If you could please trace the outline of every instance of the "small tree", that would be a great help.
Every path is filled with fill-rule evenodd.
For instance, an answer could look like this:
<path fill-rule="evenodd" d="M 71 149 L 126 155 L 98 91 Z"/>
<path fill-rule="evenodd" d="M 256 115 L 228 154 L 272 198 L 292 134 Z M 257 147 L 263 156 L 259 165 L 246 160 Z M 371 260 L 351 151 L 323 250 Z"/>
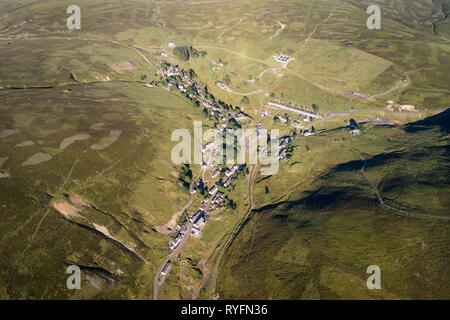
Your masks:
<path fill-rule="evenodd" d="M 358 124 L 354 119 L 350 119 L 349 124 L 351 130 L 353 130 L 357 128 L 358 128 Z"/>
<path fill-rule="evenodd" d="M 250 101 L 248 97 L 246 96 L 244 96 L 241 101 L 242 104 L 247 104 L 248 105 Z"/>
<path fill-rule="evenodd" d="M 231 83 L 231 79 L 229 75 L 227 74 L 226 74 L 223 79 L 223 81 L 226 85 L 230 85 Z"/>

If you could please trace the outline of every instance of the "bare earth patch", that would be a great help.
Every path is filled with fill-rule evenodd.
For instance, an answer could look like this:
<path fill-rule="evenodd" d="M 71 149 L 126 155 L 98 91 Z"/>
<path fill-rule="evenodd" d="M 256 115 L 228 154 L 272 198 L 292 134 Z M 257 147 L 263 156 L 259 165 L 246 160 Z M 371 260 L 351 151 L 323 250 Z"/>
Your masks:
<path fill-rule="evenodd" d="M 0 139 L 8 137 L 15 134 L 20 133 L 20 130 L 18 129 L 5 129 L 7 130 L 0 131 Z"/>
<path fill-rule="evenodd" d="M 101 285 L 101 280 L 90 276 L 88 275 L 87 274 L 86 278 L 90 283 L 92 286 L 99 290 L 101 290 L 102 286 Z"/>
<path fill-rule="evenodd" d="M 91 129 L 96 131 L 100 130 L 104 127 L 106 123 L 104 122 L 98 122 L 100 123 L 96 123 L 91 125 Z"/>
<path fill-rule="evenodd" d="M 86 140 L 90 139 L 92 135 L 88 134 L 77 134 L 79 135 L 72 136 L 64 139 L 61 143 L 59 148 L 63 150 L 67 148 L 70 145 L 77 141 Z"/>
<path fill-rule="evenodd" d="M 68 218 L 86 219 L 78 213 L 78 209 L 74 207 L 65 201 L 60 201 L 62 202 L 56 202 L 52 205 L 57 211 L 67 218 Z"/>
<path fill-rule="evenodd" d="M 73 221 L 73 219 L 79 219 L 83 220 L 88 223 L 83 225 L 90 229 L 94 229 L 102 234 L 107 238 L 119 243 L 127 250 L 131 252 L 143 261 L 148 264 L 148 261 L 136 252 L 130 245 L 123 242 L 117 239 L 111 235 L 109 231 L 105 226 L 94 223 L 90 221 L 86 218 L 80 215 L 78 209 L 65 201 L 61 201 L 53 203 L 53 207 L 67 219 Z"/>
<path fill-rule="evenodd" d="M 96 224 L 97 223 L 93 223 L 95 229 L 103 234 L 107 237 L 117 241 L 109 232 L 109 231 L 105 226 Z"/>
<path fill-rule="evenodd" d="M 33 146 L 35 143 L 33 141 L 29 140 L 27 141 L 25 141 L 21 143 L 15 145 L 15 147 L 22 147 Z"/>
<path fill-rule="evenodd" d="M 96 230 L 101 233 L 106 237 L 121 244 L 122 245 L 128 250 L 133 253 L 138 257 L 148 264 L 148 261 L 135 251 L 130 245 L 131 244 L 127 244 L 116 238 L 111 235 L 109 231 L 105 226 L 94 223 L 92 223 L 95 229 Z"/>
<path fill-rule="evenodd" d="M 69 199 L 73 204 L 87 207 L 91 207 L 91 205 L 85 201 L 80 197 L 76 195 L 69 195 Z"/>
<path fill-rule="evenodd" d="M 118 139 L 122 132 L 121 130 L 110 130 L 109 136 L 101 138 L 100 142 L 93 144 L 90 148 L 94 150 L 101 150 L 105 149 L 111 145 Z"/>
<path fill-rule="evenodd" d="M 41 152 L 39 152 L 30 157 L 29 159 L 22 163 L 22 166 L 32 165 L 37 164 L 51 160 L 53 158 L 52 155 Z"/>
<path fill-rule="evenodd" d="M 117 138 L 121 135 L 122 131 L 120 130 L 110 130 L 110 136 L 114 137 L 118 137 Z"/>

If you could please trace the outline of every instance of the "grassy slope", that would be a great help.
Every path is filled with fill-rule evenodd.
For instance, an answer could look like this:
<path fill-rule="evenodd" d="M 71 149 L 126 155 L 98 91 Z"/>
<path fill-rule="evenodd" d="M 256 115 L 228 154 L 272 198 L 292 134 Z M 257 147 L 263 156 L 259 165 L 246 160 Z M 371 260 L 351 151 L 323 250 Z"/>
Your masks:
<path fill-rule="evenodd" d="M 277 6 L 264 1 L 254 1 L 243 3 L 239 1 L 198 3 L 167 1 L 163 3 L 117 0 L 112 0 L 99 4 L 86 0 L 78 3 L 82 10 L 83 29 L 71 32 L 65 28 L 65 18 L 61 13 L 70 3 L 63 0 L 56 5 L 52 3 L 23 1 L 19 4 L 2 3 L 3 25 L 0 33 L 9 35 L 87 37 L 102 38 L 136 44 L 150 50 L 162 47 L 168 40 L 181 44 L 191 44 L 210 52 L 210 56 L 216 60 L 221 58 L 244 77 L 250 80 L 269 67 L 282 67 L 271 58 L 273 53 L 281 52 L 294 56 L 295 60 L 283 72 L 284 76 L 264 85 L 263 88 L 278 95 L 283 93 L 287 98 L 308 106 L 315 98 L 327 110 L 341 110 L 353 107 L 364 107 L 383 106 L 385 101 L 392 99 L 401 104 L 413 104 L 422 109 L 438 109 L 449 104 L 446 81 L 449 65 L 448 36 L 444 30 L 449 19 L 438 21 L 438 32 L 434 35 L 431 23 L 443 15 L 445 1 L 417 2 L 411 5 L 405 0 L 399 0 L 380 3 L 382 11 L 382 31 L 369 31 L 366 27 L 367 15 L 365 11 L 371 1 L 341 0 L 337 2 L 326 0 L 317 1 L 301 0 L 289 1 Z M 293 71 L 319 85 L 347 91 L 359 91 L 368 95 L 383 93 L 394 87 L 403 79 L 409 79 L 408 87 L 404 87 L 380 97 L 377 103 L 364 103 L 358 99 L 351 101 L 332 94 L 325 101 L 317 98 L 309 84 Z M 296 90 L 284 89 L 286 82 L 296 85 Z M 278 21 L 286 26 L 282 31 Z M 233 86 L 238 86 L 238 82 L 234 81 Z"/>
<path fill-rule="evenodd" d="M 441 107 L 448 104 L 447 88 L 448 46 L 441 38 L 446 35 L 430 36 L 428 25 L 431 9 L 428 5 L 416 4 L 409 9 L 404 0 L 392 2 L 399 13 L 408 8 L 404 15 L 389 14 L 384 33 L 372 34 L 360 30 L 366 24 L 365 3 L 342 1 L 289 1 L 278 7 L 263 1 L 244 3 L 240 1 L 206 3 L 169 1 L 154 3 L 139 1 L 113 0 L 101 3 L 85 0 L 76 3 L 82 8 L 82 30 L 70 31 L 65 28 L 66 9 L 71 1 L 17 1 L 0 3 L 0 36 L 36 37 L 45 39 L 36 41 L 16 40 L 0 41 L 2 77 L 0 87 L 17 87 L 72 85 L 48 90 L 2 91 L 0 129 L 20 128 L 22 133 L 0 140 L 1 169 L 7 171 L 11 178 L 1 179 L 3 220 L 1 242 L 15 244 L 1 247 L 0 297 L 64 298 L 68 296 L 65 286 L 64 264 L 74 262 L 90 267 L 98 266 L 113 273 L 118 265 L 125 274 L 112 287 L 105 281 L 100 294 L 84 281 L 81 297 L 148 297 L 155 268 L 165 254 L 167 238 L 150 231 L 154 225 L 167 221 L 171 214 L 185 199 L 177 190 L 175 168 L 166 161 L 170 145 L 159 143 L 174 128 L 191 127 L 191 119 L 201 117 L 171 93 L 150 91 L 136 83 L 144 73 L 152 80 L 155 71 L 131 49 L 105 42 L 55 40 L 48 37 L 102 38 L 136 44 L 152 53 L 166 42 L 165 33 L 157 26 L 151 15 L 169 32 L 169 41 L 205 46 L 210 58 L 222 58 L 246 78 L 252 78 L 270 66 L 278 67 L 271 56 L 275 51 L 294 55 L 298 49 L 307 50 L 303 58 L 299 52 L 298 61 L 325 46 L 315 40 L 302 48 L 302 43 L 318 23 L 324 20 L 334 8 L 341 7 L 326 23 L 319 26 L 311 39 L 320 39 L 330 44 L 330 52 L 343 51 L 363 57 L 358 63 L 341 55 L 339 66 L 334 64 L 335 55 L 325 60 L 320 74 L 297 68 L 297 62 L 289 67 L 326 86 L 330 82 L 322 76 L 337 67 L 357 86 L 376 92 L 389 89 L 408 71 L 414 85 L 384 98 L 398 98 L 400 102 L 423 105 L 428 108 Z M 64 220 L 48 207 L 51 201 L 45 192 L 59 198 L 62 192 L 76 192 L 117 219 L 147 245 L 138 244 L 138 251 L 152 261 L 151 266 L 143 266 L 111 243 Z M 260 79 L 264 88 L 304 104 L 319 102 L 322 109 L 337 110 L 372 106 L 322 92 L 305 81 L 287 73 L 281 78 Z M 107 128 L 124 130 L 122 136 L 109 148 L 100 152 L 90 151 L 89 146 L 108 134 L 106 130 L 93 134 L 93 140 L 77 142 L 61 153 L 58 147 L 63 138 L 82 132 L 90 132 L 90 124 L 106 120 Z M 107 226 L 112 233 L 128 241 L 136 241 L 130 233 L 123 230 L 113 218 L 86 211 L 90 218 Z M 359 155 L 341 144 L 333 147 L 335 154 L 327 159 L 323 167 L 358 159 Z M 315 137 L 306 157 L 325 159 L 328 138 Z M 22 162 L 38 151 L 50 153 L 55 157 L 49 162 L 25 168 L 19 167 Z M 296 170 L 314 177 L 322 171 L 311 161 L 291 165 Z M 214 80 L 223 78 L 224 70 L 209 74 L 207 62 L 205 69 L 199 71 L 200 78 L 212 86 Z M 115 72 L 111 64 L 131 60 L 138 68 L 132 71 Z M 213 93 L 227 102 L 238 104 L 242 96 L 223 93 L 215 86 Z M 404 201 L 400 186 L 389 182 L 392 198 Z M 259 109 L 264 98 L 262 93 L 250 97 L 252 111 Z M 124 83 L 94 84 L 97 76 L 132 82 Z M 367 145 L 381 152 L 386 139 L 379 137 Z M 377 72 L 364 72 L 364 78 L 353 79 L 368 62 Z M 270 200 L 259 183 L 259 206 Z M 33 140 L 36 145 L 20 149 L 13 146 L 26 140 Z M 86 269 L 87 273 L 98 278 L 106 275 L 99 269 Z M 244 92 L 249 87 L 233 76 L 233 84 Z M 283 175 L 283 184 L 295 184 L 295 175 Z M 270 194 L 287 195 L 275 182 Z M 277 19 L 286 25 L 286 29 L 270 40 L 280 28 Z M 202 241 L 191 253 L 195 258 L 204 245 Z M 209 60 L 205 58 L 190 61 L 194 67 Z M 343 38 L 351 41 L 349 49 L 339 44 Z M 11 276 L 17 284 L 15 288 L 8 284 Z M 330 34 L 345 29 L 346 35 Z M 386 68 L 386 61 L 392 61 L 394 66 Z M 380 69 L 373 61 L 382 61 Z M 69 77 L 74 70 L 77 79 Z M 168 195 L 172 201 L 161 201 Z"/>
<path fill-rule="evenodd" d="M 300 183 L 288 192 L 290 198 L 272 203 L 268 199 L 253 215 L 226 254 L 220 269 L 218 289 L 222 298 L 323 299 L 429 299 L 433 298 L 448 299 L 448 287 L 444 285 L 449 276 L 446 266 L 449 227 L 448 222 L 449 191 L 448 170 L 448 113 L 432 123 L 428 119 L 406 127 L 407 132 L 388 132 L 395 129 L 380 129 L 372 134 L 379 137 L 391 137 L 395 134 L 398 142 L 395 146 L 357 145 L 359 149 L 354 151 L 353 160 L 323 168 L 323 173 L 306 185 Z M 366 288 L 366 268 L 373 264 L 381 267 L 382 291 L 371 291 Z M 410 211 L 418 215 L 413 218 L 381 208 L 374 190 L 376 185 L 386 203 L 396 208 Z M 277 182 L 284 186 L 276 175 L 268 180 L 261 180 L 259 189 L 260 198 L 268 197 L 262 195 L 265 184 L 275 195 Z M 297 173 L 294 165 L 290 170 L 294 180 L 312 180 L 307 176 Z M 361 155 L 367 159 L 365 177 L 360 173 L 365 162 L 357 158 Z"/>
<path fill-rule="evenodd" d="M 176 182 L 176 168 L 165 159 L 170 159 L 170 144 L 159 145 L 169 132 L 177 128 L 190 126 L 192 118 L 200 118 L 200 112 L 174 94 L 161 89 L 150 89 L 138 84 L 107 83 L 103 84 L 84 84 L 58 88 L 35 90 L 6 90 L 1 92 L 2 128 L 19 128 L 21 133 L 1 139 L 2 170 L 6 170 L 11 177 L 0 180 L 2 192 L 1 201 L 2 210 L 1 241 L 12 245 L 0 247 L 2 269 L 0 284 L 11 298 L 66 298 L 72 293 L 65 289 L 65 264 L 74 263 L 87 267 L 84 274 L 99 279 L 114 277 L 114 282 L 102 281 L 102 290 L 92 290 L 85 277 L 79 297 L 149 297 L 155 270 L 166 253 L 167 238 L 151 230 L 161 221 L 167 222 L 171 215 L 185 200 Z M 82 214 L 94 222 L 106 226 L 112 235 L 123 241 L 136 244 L 135 250 L 151 262 L 145 265 L 101 236 L 67 221 L 51 208 L 52 196 L 59 200 L 63 193 L 77 194 L 103 211 L 83 210 Z M 121 130 L 123 134 L 109 147 L 99 152 L 89 148 L 108 134 L 110 129 Z M 54 156 L 50 161 L 22 168 L 21 163 L 37 152 L 45 152 Z M 62 140 L 82 132 L 91 133 L 92 139 L 75 142 L 63 151 L 58 148 Z M 106 121 L 105 127 L 99 131 L 91 130 L 91 124 Z M 14 145 L 30 139 L 36 145 L 19 148 Z M 161 185 L 156 175 L 167 181 Z M 148 202 L 148 198 L 165 200 Z M 167 189 L 172 192 L 161 195 Z M 112 274 L 105 276 L 103 270 Z"/>

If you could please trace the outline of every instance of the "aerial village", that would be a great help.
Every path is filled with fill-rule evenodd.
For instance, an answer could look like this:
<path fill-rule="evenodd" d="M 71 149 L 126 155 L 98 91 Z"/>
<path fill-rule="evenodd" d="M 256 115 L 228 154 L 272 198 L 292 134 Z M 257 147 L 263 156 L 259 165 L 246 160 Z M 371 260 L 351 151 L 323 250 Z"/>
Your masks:
<path fill-rule="evenodd" d="M 193 214 L 189 216 L 185 210 L 169 240 L 168 249 L 170 255 L 176 255 L 190 236 L 197 238 L 201 236 L 207 222 L 217 211 L 227 207 L 235 209 L 237 205 L 228 197 L 236 184 L 239 176 L 242 172 L 249 173 L 246 164 L 233 163 L 226 167 L 215 162 L 216 156 L 224 152 L 223 146 L 217 146 L 214 139 L 202 145 L 201 152 L 206 155 L 201 166 L 200 177 L 193 179 L 189 187 L 191 197 L 198 192 L 201 200 L 200 204 Z M 159 59 L 161 68 L 160 81 L 154 81 L 144 84 L 150 88 L 157 86 L 172 91 L 177 91 L 191 101 L 197 107 L 203 107 L 203 115 L 209 120 L 214 120 L 216 129 L 223 134 L 246 125 L 250 122 L 251 117 L 240 109 L 215 98 L 209 91 L 207 87 L 195 81 L 196 73 L 193 69 L 186 70 Z M 291 134 L 280 137 L 279 142 L 279 150 L 275 156 L 276 160 L 281 161 L 291 156 L 294 147 L 293 143 L 297 136 L 301 135 L 306 137 L 316 135 L 314 127 L 308 128 L 306 124 L 325 117 L 318 113 L 314 105 L 312 109 L 287 101 L 274 101 L 268 100 L 264 108 L 259 111 L 260 118 L 272 118 L 275 124 L 292 128 Z M 376 118 L 371 126 L 362 131 L 359 123 L 352 120 L 345 124 L 351 136 L 357 136 L 376 126 L 394 126 L 392 120 L 380 119 Z M 171 270 L 171 258 L 164 263 L 160 276 L 165 277 Z M 260 120 L 253 126 L 258 137 L 265 128 Z M 282 55 L 274 55 L 275 59 L 282 63 L 288 63 L 292 58 Z M 218 81 L 218 87 L 231 93 L 232 89 Z M 203 178 L 206 171 L 211 171 L 211 182 Z M 297 115 L 301 118 L 290 120 L 288 113 Z M 160 56 L 166 57 L 163 51 Z M 225 144 L 225 148 L 232 147 Z"/>
<path fill-rule="evenodd" d="M 186 236 L 199 237 L 209 218 L 209 214 L 213 211 L 227 206 L 231 207 L 235 205 L 228 197 L 228 192 L 239 175 L 246 168 L 246 164 L 239 164 L 235 163 L 228 167 L 219 166 L 214 160 L 217 154 L 223 152 L 223 146 L 216 146 L 215 141 L 211 140 L 202 146 L 202 153 L 208 155 L 201 166 L 201 172 L 211 171 L 212 181 L 208 187 L 202 177 L 193 180 L 188 190 L 192 195 L 200 191 L 204 198 L 195 213 L 188 217 L 176 227 L 175 231 L 169 242 L 168 248 L 170 253 L 178 248 Z M 240 122 L 250 117 L 240 110 L 219 100 L 217 102 L 213 95 L 209 93 L 206 85 L 203 90 L 200 84 L 193 80 L 196 75 L 193 69 L 186 70 L 165 61 L 160 61 L 162 73 L 159 81 L 153 81 L 145 84 L 148 88 L 161 87 L 171 91 L 178 91 L 199 107 L 203 106 L 203 113 L 208 120 L 215 119 L 218 131 L 224 132 L 241 127 Z M 270 108 L 299 114 L 305 122 L 320 118 L 319 114 L 269 100 L 267 106 Z M 280 138 L 279 145 L 279 153 L 274 157 L 278 160 L 285 159 L 296 136 L 285 136 Z M 314 134 L 301 124 L 297 119 L 290 123 L 294 129 L 298 129 L 305 137 Z M 287 117 L 277 114 L 272 119 L 286 125 L 290 122 Z M 254 127 L 258 136 L 264 128 L 260 121 Z M 260 117 L 273 117 L 269 111 L 261 110 Z M 161 52 L 161 56 L 166 56 Z"/>

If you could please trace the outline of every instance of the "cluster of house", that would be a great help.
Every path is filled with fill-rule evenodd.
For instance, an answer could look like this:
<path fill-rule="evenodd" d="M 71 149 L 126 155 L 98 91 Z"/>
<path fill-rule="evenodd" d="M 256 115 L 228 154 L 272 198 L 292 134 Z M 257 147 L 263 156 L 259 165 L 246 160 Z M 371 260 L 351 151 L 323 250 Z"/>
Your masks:
<path fill-rule="evenodd" d="M 200 209 L 195 214 L 190 217 L 189 222 L 192 223 L 191 234 L 192 235 L 198 237 L 202 229 L 206 223 L 206 215 L 204 211 Z"/>
<path fill-rule="evenodd" d="M 295 128 L 302 130 L 302 134 L 305 136 L 309 136 L 314 135 L 314 133 L 306 128 L 306 127 L 302 125 L 302 123 L 298 120 L 293 120 L 291 123 L 291 125 Z M 274 118 L 274 120 L 280 120 L 280 122 L 286 125 L 288 124 L 289 120 L 288 118 L 280 115 L 276 115 Z M 304 121 L 307 122 L 310 120 L 306 118 L 303 118 Z"/>
<path fill-rule="evenodd" d="M 167 67 L 163 70 L 166 76 L 169 77 L 171 76 L 175 76 L 179 75 L 179 68 L 175 66 L 171 66 L 169 67 L 167 69 Z"/>
<path fill-rule="evenodd" d="M 200 189 L 204 184 L 203 185 L 203 180 L 200 176 L 200 178 L 191 184 L 190 190 L 190 194 L 195 194 L 199 188 Z"/>
<path fill-rule="evenodd" d="M 220 208 L 226 204 L 226 194 L 218 189 L 221 188 L 228 188 L 245 165 L 234 164 L 229 168 L 222 169 L 217 167 L 214 158 L 218 152 L 223 152 L 222 146 L 216 146 L 215 141 L 208 141 L 202 148 L 202 153 L 206 153 L 211 156 L 202 164 L 202 168 L 214 170 L 211 177 L 215 179 L 223 172 L 224 176 L 218 179 L 211 187 L 207 189 L 209 194 L 201 203 L 196 213 L 191 216 L 180 225 L 177 226 L 177 234 L 169 241 L 169 250 L 173 251 L 181 244 L 186 235 L 190 234 L 194 236 L 199 236 L 207 221 L 207 213 L 216 208 Z M 206 95 L 204 95 L 198 84 L 190 78 L 186 71 L 170 64 L 164 62 L 163 75 L 166 77 L 167 88 L 176 88 L 192 99 L 197 98 L 198 102 L 208 109 L 211 116 L 216 115 L 220 115 L 223 122 L 217 129 L 224 131 L 229 130 L 227 123 L 229 117 L 233 119 L 237 122 L 247 118 L 249 116 L 242 112 L 225 113 L 225 107 L 208 100 Z M 190 185 L 190 194 L 196 193 L 198 189 L 206 190 L 207 186 L 204 185 L 201 177 Z M 280 144 L 281 150 L 277 157 L 280 159 L 285 159 L 287 151 L 286 147 L 291 142 L 290 138 L 284 138 Z M 163 268 L 162 275 L 168 273 L 170 269 L 170 260 Z M 255 125 L 258 135 L 264 128 L 260 122 Z M 162 84 L 154 81 L 145 85 L 151 87 Z M 271 116 L 270 112 L 262 110 L 261 115 L 265 117 Z M 283 56 L 279 56 L 281 60 L 289 61 L 290 57 Z M 224 86 L 222 82 L 216 85 Z"/>
<path fill-rule="evenodd" d="M 278 120 L 277 119 L 281 121 L 283 124 L 287 124 L 289 120 L 289 119 L 280 115 L 276 115 L 274 118 L 274 120 Z"/>
<path fill-rule="evenodd" d="M 224 172 L 226 177 L 225 181 L 219 179 L 215 184 L 210 187 L 209 192 L 210 198 L 205 198 L 201 203 L 198 211 L 194 214 L 180 226 L 177 226 L 177 235 L 169 241 L 169 250 L 172 251 L 176 249 L 181 243 L 190 228 L 190 234 L 197 237 L 201 232 L 206 223 L 207 217 L 206 213 L 213 210 L 222 208 L 226 196 L 224 192 L 219 191 L 219 186 L 228 187 L 239 172 L 245 165 L 234 164 L 231 168 L 226 168 Z M 191 187 L 191 193 L 195 193 L 197 188 L 204 182 L 200 177 Z M 218 176 L 223 171 L 217 167 L 213 174 L 213 178 Z"/>
<path fill-rule="evenodd" d="M 223 111 L 221 107 L 216 105 L 211 102 L 206 100 L 202 100 L 202 105 L 206 108 L 210 110 L 210 115 L 212 116 L 217 115 L 221 115 Z M 226 119 L 225 117 L 221 120 L 225 120 Z"/>
<path fill-rule="evenodd" d="M 170 240 L 169 245 L 169 251 L 175 250 L 181 243 L 187 233 L 189 228 L 189 224 L 191 224 L 190 231 L 191 235 L 198 236 L 206 222 L 206 213 L 202 210 L 198 210 L 195 214 L 190 217 L 188 221 L 184 221 L 182 226 L 180 227 L 176 236 Z"/>
<path fill-rule="evenodd" d="M 246 166 L 242 164 L 242 165 L 235 164 L 230 168 L 225 168 L 225 172 L 224 170 L 225 176 L 225 180 L 219 179 L 215 186 L 217 187 L 221 185 L 226 188 L 228 188 L 233 180 L 237 177 L 238 173 Z M 219 174 L 221 171 L 219 168 L 220 171 Z"/>
<path fill-rule="evenodd" d="M 254 128 L 258 137 L 259 136 L 263 133 L 263 129 L 264 131 L 265 129 L 261 122 L 259 121 L 254 127 Z"/>
<path fill-rule="evenodd" d="M 165 63 L 163 70 L 163 74 L 167 80 L 167 89 L 172 90 L 171 88 L 175 88 L 186 94 L 188 90 L 188 87 L 192 87 L 194 89 L 190 92 L 195 92 L 198 96 L 202 98 L 203 94 L 198 85 L 195 81 L 189 80 L 189 76 L 186 70 L 180 68 L 176 66 L 168 65 L 170 64 Z M 155 86 L 161 85 L 161 82 L 153 81 L 145 84 L 145 86 L 151 88 Z M 196 96 L 192 93 L 190 93 L 188 97 L 192 99 Z M 183 77 L 187 82 L 188 83 L 183 82 Z"/>
<path fill-rule="evenodd" d="M 240 170 L 242 165 L 240 166 L 236 164 L 234 164 L 231 169 L 227 168 L 226 167 L 225 171 L 226 178 L 222 185 L 226 188 L 230 185 L 232 181 L 235 177 L 236 173 Z"/>
<path fill-rule="evenodd" d="M 291 57 L 286 55 L 280 54 L 274 54 L 273 56 L 277 62 L 283 63 L 287 63 L 292 60 L 295 60 Z"/>
<path fill-rule="evenodd" d="M 234 118 L 237 122 L 241 120 L 249 118 L 248 117 L 248 116 L 242 112 L 236 113 L 237 112 L 232 112 L 232 118 Z"/>
<path fill-rule="evenodd" d="M 236 176 L 238 172 L 242 169 L 243 165 L 234 164 L 231 168 L 225 168 L 225 180 L 220 179 L 213 185 L 209 191 L 210 196 L 211 195 L 215 195 L 218 191 L 220 185 L 226 188 L 229 187 L 232 181 Z M 218 168 L 211 174 L 213 179 L 217 177 L 222 171 L 222 169 Z"/>
<path fill-rule="evenodd" d="M 169 250 L 172 251 L 180 245 L 184 237 L 187 230 L 187 225 L 185 222 L 178 232 L 176 236 L 170 240 L 169 245 Z"/>
<path fill-rule="evenodd" d="M 216 193 L 211 200 L 211 204 L 212 206 L 216 206 L 216 205 L 220 207 L 220 203 L 224 200 L 225 196 L 224 192 L 218 191 Z"/>
<path fill-rule="evenodd" d="M 190 91 L 189 98 L 192 99 L 195 97 L 195 94 L 202 99 L 203 95 L 202 91 L 199 86 L 195 81 L 188 79 L 190 78 L 187 71 L 176 66 L 171 65 L 166 62 L 163 69 L 163 75 L 167 80 L 167 86 L 169 89 L 174 88 L 179 89 L 183 93 L 187 93 L 189 87 L 192 87 L 193 90 Z M 152 82 L 145 85 L 149 87 L 153 87 L 154 85 Z"/>
<path fill-rule="evenodd" d="M 176 236 L 170 240 L 169 245 L 169 251 L 175 250 L 181 243 L 187 234 L 190 227 L 190 235 L 198 236 L 206 223 L 206 215 L 205 211 L 206 205 L 201 207 L 198 211 L 189 218 L 189 220 L 184 221 L 182 225 L 177 227 L 178 231 Z"/>
<path fill-rule="evenodd" d="M 216 165 L 215 157 L 217 156 L 219 157 L 222 152 L 221 147 L 223 146 L 219 145 L 216 145 L 215 141 L 211 141 L 202 146 L 201 152 L 207 155 L 207 159 L 202 163 L 201 168 L 204 169 L 211 169 L 215 167 Z"/>
<path fill-rule="evenodd" d="M 169 250 L 172 251 L 178 247 L 188 232 L 194 236 L 198 236 L 206 223 L 207 217 L 207 213 L 215 208 L 221 208 L 226 200 L 226 193 L 219 191 L 219 187 L 228 188 L 241 170 L 245 165 L 234 164 L 231 168 L 222 169 L 217 167 L 214 157 L 219 153 L 223 152 L 222 146 L 216 146 L 215 141 L 210 141 L 202 146 L 202 153 L 206 153 L 211 156 L 202 164 L 202 168 L 214 170 L 211 175 L 213 179 L 217 178 L 223 171 L 224 175 L 223 179 L 221 178 L 208 189 L 209 196 L 203 200 L 197 212 L 187 220 L 183 222 L 182 226 L 177 226 L 177 235 L 169 241 Z M 223 122 L 218 129 L 222 131 L 229 130 L 227 123 L 229 116 L 237 122 L 249 117 L 243 112 L 234 112 L 226 115 L 224 106 L 208 100 L 205 96 L 197 83 L 191 80 L 186 71 L 175 66 L 164 63 L 163 74 L 165 77 L 169 88 L 176 88 L 184 93 L 188 92 L 191 99 L 195 98 L 208 110 L 210 115 L 220 115 Z M 268 102 L 270 106 L 304 115 L 305 117 L 318 118 L 316 114 L 272 102 Z M 280 151 L 277 157 L 280 160 L 285 159 L 287 152 L 287 145 L 291 142 L 291 138 L 284 138 L 280 144 Z M 196 193 L 200 189 L 205 187 L 201 178 L 193 182 L 190 188 L 190 194 Z M 271 116 L 270 112 L 262 110 L 260 116 L 267 117 Z M 260 122 L 255 127 L 258 133 L 264 128 Z M 282 122 L 287 123 L 288 119 L 278 115 Z M 148 87 L 155 86 L 154 82 L 146 84 Z M 280 59 L 289 59 L 289 57 L 284 58 L 280 55 Z"/>
<path fill-rule="evenodd" d="M 296 120 L 294 120 L 291 124 L 293 127 L 299 129 L 304 130 L 307 128 L 305 127 L 304 127 L 300 121 Z"/>
<path fill-rule="evenodd" d="M 260 116 L 263 117 L 270 117 L 271 115 L 271 113 L 265 110 L 261 110 L 260 112 Z"/>
<path fill-rule="evenodd" d="M 287 138 L 283 138 L 280 142 L 280 146 L 279 144 L 280 149 L 277 155 L 276 154 L 276 159 L 278 160 L 282 160 L 286 157 L 287 153 L 287 147 L 290 142 L 292 142 L 292 139 L 289 137 L 285 137 Z"/>

